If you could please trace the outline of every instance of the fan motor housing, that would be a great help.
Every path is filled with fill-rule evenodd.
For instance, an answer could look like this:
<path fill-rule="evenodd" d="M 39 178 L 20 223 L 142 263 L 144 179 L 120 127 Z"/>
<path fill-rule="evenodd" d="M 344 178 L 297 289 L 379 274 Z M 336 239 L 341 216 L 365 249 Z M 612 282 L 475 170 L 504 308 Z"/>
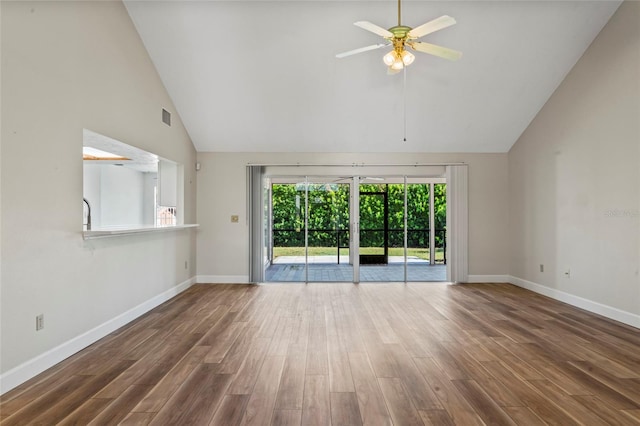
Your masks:
<path fill-rule="evenodd" d="M 395 26 L 391 28 L 390 27 L 388 31 L 392 33 L 394 38 L 399 39 L 403 39 L 408 37 L 408 33 L 410 32 L 412 28 L 407 26 Z"/>

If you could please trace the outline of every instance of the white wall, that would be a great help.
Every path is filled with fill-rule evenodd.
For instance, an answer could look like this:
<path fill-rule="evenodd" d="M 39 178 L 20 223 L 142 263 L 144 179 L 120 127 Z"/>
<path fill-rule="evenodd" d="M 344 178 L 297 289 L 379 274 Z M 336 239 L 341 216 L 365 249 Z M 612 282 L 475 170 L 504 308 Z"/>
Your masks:
<path fill-rule="evenodd" d="M 508 241 L 507 154 L 369 154 L 257 153 L 198 153 L 198 160 L 201 164 L 201 169 L 198 173 L 198 215 L 200 226 L 198 233 L 198 275 L 224 281 L 248 279 L 248 228 L 246 220 L 246 164 L 251 163 L 311 163 L 320 164 L 383 163 L 406 164 L 416 163 L 467 162 L 469 166 L 469 275 L 507 275 Z M 335 174 L 335 169 L 318 169 L 318 174 L 326 173 Z M 230 216 L 236 214 L 240 216 L 240 223 L 231 223 Z M 355 168 L 353 174 L 360 173 Z"/>
<path fill-rule="evenodd" d="M 79 336 L 105 323 L 111 324 L 120 315 L 160 295 L 168 294 L 195 275 L 195 232 L 183 231 L 85 241 L 81 237 L 83 179 L 82 150 L 83 129 L 87 128 L 185 165 L 195 164 L 195 150 L 121 2 L 1 2 L 2 73 L 1 244 L 3 249 L 1 263 L 2 283 L 0 371 L 4 390 L 47 364 L 54 357 L 65 353 L 60 348 Z M 185 166 L 184 188 L 185 222 L 195 222 L 195 170 Z M 175 114 L 171 128 L 161 122 L 161 111 L 163 107 Z M 45 330 L 35 332 L 35 316 L 45 315 Z"/>
<path fill-rule="evenodd" d="M 110 164 L 93 164 L 85 162 L 83 169 L 83 197 L 87 199 L 91 205 L 92 211 L 92 230 L 110 227 L 153 225 L 153 215 L 149 221 L 149 212 L 154 210 L 153 187 L 148 186 L 154 182 L 146 178 L 147 173 L 122 166 L 117 166 Z"/>
<path fill-rule="evenodd" d="M 143 221 L 144 180 L 141 172 L 129 169 L 123 167 L 114 166 L 103 168 L 101 183 L 101 195 L 102 199 L 101 206 L 102 211 L 101 213 L 102 221 L 101 226 L 105 227 L 127 225 L 141 225 Z"/>
<path fill-rule="evenodd" d="M 640 327 L 640 196 L 640 2 L 626 1 L 618 10 L 509 153 L 510 251 L 510 275 L 525 281 L 521 283 L 542 292 L 636 325 Z M 539 270 L 539 264 L 544 264 L 544 273 Z M 570 268 L 570 278 L 563 273 Z"/>
<path fill-rule="evenodd" d="M 143 224 L 149 225 L 153 225 L 155 223 L 156 209 L 155 202 L 155 198 L 154 194 L 157 183 L 157 178 L 158 174 L 151 172 L 145 172 L 144 175 L 143 216 Z"/>

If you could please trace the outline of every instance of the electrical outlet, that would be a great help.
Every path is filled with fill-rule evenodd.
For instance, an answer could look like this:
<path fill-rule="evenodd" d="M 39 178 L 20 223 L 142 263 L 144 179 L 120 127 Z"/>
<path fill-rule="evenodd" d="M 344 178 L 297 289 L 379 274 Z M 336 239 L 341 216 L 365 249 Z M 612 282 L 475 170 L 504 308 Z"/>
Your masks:
<path fill-rule="evenodd" d="M 544 265 L 542 264 L 540 264 L 540 272 L 544 272 Z"/>
<path fill-rule="evenodd" d="M 44 327 L 44 315 L 42 314 L 36 316 L 36 331 L 39 331 L 43 329 Z"/>

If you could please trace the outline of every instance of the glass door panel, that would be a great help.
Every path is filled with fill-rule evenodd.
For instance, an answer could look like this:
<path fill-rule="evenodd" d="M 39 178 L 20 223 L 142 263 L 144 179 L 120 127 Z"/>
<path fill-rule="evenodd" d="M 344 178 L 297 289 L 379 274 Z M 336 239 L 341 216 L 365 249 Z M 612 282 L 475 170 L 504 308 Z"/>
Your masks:
<path fill-rule="evenodd" d="M 353 266 L 349 261 L 349 198 L 350 192 L 348 183 L 334 183 L 335 179 L 324 179 L 311 178 L 308 188 L 308 235 L 307 240 L 308 282 L 353 282 Z"/>
<path fill-rule="evenodd" d="M 434 182 L 434 179 L 413 177 L 407 179 L 407 281 L 431 282 L 436 281 L 446 281 L 446 268 L 443 263 L 444 252 L 442 247 L 444 243 L 446 218 L 446 184 Z"/>
<path fill-rule="evenodd" d="M 430 183 L 407 183 L 407 281 L 431 281 L 430 276 Z"/>
<path fill-rule="evenodd" d="M 434 248 L 435 246 L 433 263 L 436 264 L 446 265 L 447 262 L 446 257 L 446 207 L 447 187 L 446 183 L 436 183 L 433 185 L 434 199 L 434 226 L 435 230 L 434 235 Z"/>
<path fill-rule="evenodd" d="M 304 183 L 272 183 L 271 188 L 271 237 L 269 242 L 272 246 L 268 252 L 270 256 L 269 263 L 265 273 L 265 280 L 273 282 L 304 282 L 306 274 L 305 267 L 305 187 Z"/>
<path fill-rule="evenodd" d="M 404 183 L 391 183 L 387 185 L 388 197 L 388 229 L 389 253 L 388 264 L 391 266 L 404 265 L 405 260 L 404 245 L 404 217 L 405 213 L 404 198 Z M 404 282 L 404 274 L 397 279 Z"/>
<path fill-rule="evenodd" d="M 366 183 L 367 178 L 363 178 L 359 188 L 359 250 L 360 282 L 375 281 L 392 281 L 387 267 L 389 262 L 388 203 L 387 184 L 376 184 Z"/>

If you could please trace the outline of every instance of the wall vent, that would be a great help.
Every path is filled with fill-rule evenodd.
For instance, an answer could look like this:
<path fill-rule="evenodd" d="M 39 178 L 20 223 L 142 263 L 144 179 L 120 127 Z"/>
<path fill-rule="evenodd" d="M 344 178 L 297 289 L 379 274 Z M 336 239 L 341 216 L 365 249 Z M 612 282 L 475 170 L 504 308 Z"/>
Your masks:
<path fill-rule="evenodd" d="M 164 109 L 162 109 L 162 121 L 169 126 L 171 126 L 171 113 Z"/>

